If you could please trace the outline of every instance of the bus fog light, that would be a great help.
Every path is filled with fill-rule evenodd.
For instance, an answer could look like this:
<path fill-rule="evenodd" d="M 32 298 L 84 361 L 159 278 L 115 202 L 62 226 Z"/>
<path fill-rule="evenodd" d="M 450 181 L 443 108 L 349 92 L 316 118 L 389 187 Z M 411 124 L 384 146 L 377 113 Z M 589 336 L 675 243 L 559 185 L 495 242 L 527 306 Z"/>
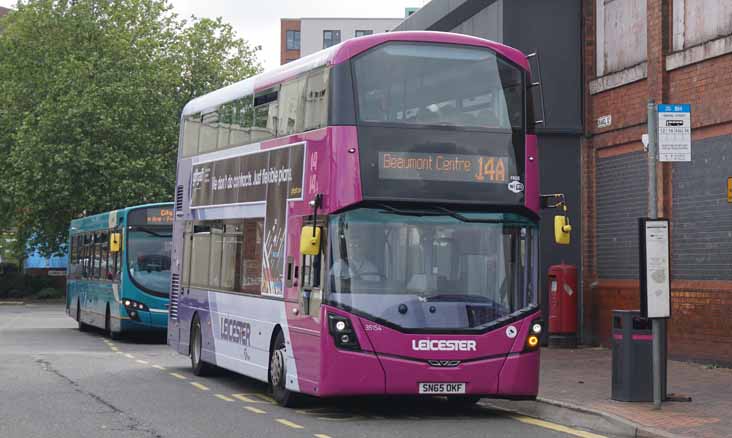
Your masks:
<path fill-rule="evenodd" d="M 533 323 L 532 329 L 533 333 L 538 335 L 539 334 L 540 334 L 542 330 L 542 326 L 540 324 L 536 323 L 534 325 Z"/>
<path fill-rule="evenodd" d="M 335 325 L 337 331 L 341 332 L 345 330 L 346 328 L 346 323 L 343 321 L 337 321 Z"/>

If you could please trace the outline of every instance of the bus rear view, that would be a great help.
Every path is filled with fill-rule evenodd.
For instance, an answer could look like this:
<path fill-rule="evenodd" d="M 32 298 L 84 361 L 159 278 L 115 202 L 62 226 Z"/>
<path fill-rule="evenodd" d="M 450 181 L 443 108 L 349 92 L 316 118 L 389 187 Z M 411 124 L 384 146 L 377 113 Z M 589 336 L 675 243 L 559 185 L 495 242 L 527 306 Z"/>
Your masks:
<path fill-rule="evenodd" d="M 473 403 L 481 397 L 534 398 L 538 391 L 540 314 L 538 304 L 539 195 L 537 146 L 530 114 L 528 62 L 523 54 L 503 45 L 468 36 L 429 32 L 397 32 L 354 39 L 191 102 L 185 109 L 178 172 L 180 206 L 174 229 L 174 266 L 183 265 L 183 272 L 174 272 L 172 302 L 168 342 L 180 352 L 191 355 L 194 372 L 216 365 L 269 382 L 278 402 L 289 405 L 298 392 L 322 397 L 369 394 L 440 395 L 461 403 Z M 208 117 L 241 100 L 231 129 L 258 141 L 239 145 L 220 142 L 221 135 L 208 137 L 216 144 L 186 142 L 186 132 L 203 131 Z M 222 261 L 205 275 L 228 275 L 232 280 L 224 287 L 190 280 L 210 260 Z M 566 218 L 558 217 L 558 237 L 570 231 Z M 194 245 L 221 248 L 197 254 Z M 220 227 L 218 239 L 211 227 Z"/>

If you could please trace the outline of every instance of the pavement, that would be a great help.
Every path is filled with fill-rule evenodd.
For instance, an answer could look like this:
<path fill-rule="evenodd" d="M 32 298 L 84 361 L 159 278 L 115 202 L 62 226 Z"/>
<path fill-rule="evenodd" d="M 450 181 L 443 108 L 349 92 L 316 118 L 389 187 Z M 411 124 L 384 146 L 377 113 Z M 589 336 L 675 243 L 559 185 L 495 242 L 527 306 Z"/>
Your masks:
<path fill-rule="evenodd" d="M 174 352 L 160 339 L 135 338 L 111 341 L 98 331 L 79 332 L 74 320 L 64 314 L 63 305 L 28 304 L 0 305 L 0 438 L 124 437 L 129 438 L 245 437 L 250 438 L 373 438 L 532 437 L 547 438 L 566 437 L 601 438 L 612 434 L 597 434 L 585 429 L 497 408 L 484 403 L 468 408 L 455 407 L 440 399 L 362 398 L 328 400 L 310 399 L 297 409 L 283 408 L 272 403 L 264 384 L 233 373 L 221 372 L 212 377 L 200 378 L 191 373 L 189 359 Z M 571 410 L 559 409 L 578 418 Z"/>
<path fill-rule="evenodd" d="M 611 351 L 603 348 L 546 349 L 542 351 L 541 380 L 539 399 L 545 405 L 539 408 L 536 403 L 514 402 L 500 403 L 501 407 L 544 417 L 559 418 L 551 412 L 551 407 L 568 408 L 591 419 L 595 415 L 595 421 L 604 420 L 609 423 L 608 429 L 619 435 L 639 436 L 688 437 L 732 437 L 732 369 L 718 368 L 688 362 L 668 361 L 668 392 L 691 397 L 691 402 L 664 402 L 660 411 L 653 409 L 653 403 L 619 402 L 611 400 Z M 598 425 L 593 430 L 606 430 Z M 584 423 L 589 424 L 586 417 Z"/>

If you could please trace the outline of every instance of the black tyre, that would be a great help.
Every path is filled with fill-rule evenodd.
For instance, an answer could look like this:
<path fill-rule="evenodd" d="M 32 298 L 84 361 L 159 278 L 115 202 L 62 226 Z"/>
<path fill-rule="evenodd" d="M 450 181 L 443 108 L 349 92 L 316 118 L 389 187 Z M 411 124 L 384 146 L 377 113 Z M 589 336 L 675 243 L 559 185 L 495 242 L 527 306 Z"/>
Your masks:
<path fill-rule="evenodd" d="M 88 325 L 82 322 L 81 317 L 80 308 L 80 304 L 77 300 L 76 318 L 78 325 L 78 330 L 84 332 L 88 330 Z"/>
<path fill-rule="evenodd" d="M 198 315 L 195 315 L 192 325 L 191 331 L 190 354 L 193 373 L 198 376 L 204 376 L 211 375 L 215 369 L 214 365 L 204 362 L 201 357 L 202 345 L 202 341 L 201 324 Z"/>
<path fill-rule="evenodd" d="M 120 335 L 120 333 L 112 331 L 111 324 L 111 318 L 109 306 L 107 306 L 105 317 L 105 332 L 108 337 L 113 340 L 119 339 Z"/>
<path fill-rule="evenodd" d="M 298 402 L 300 398 L 298 394 L 286 389 L 286 378 L 287 374 L 286 365 L 286 346 L 283 333 L 279 331 L 276 336 L 270 354 L 269 376 L 270 392 L 279 405 L 286 407 L 294 407 Z"/>

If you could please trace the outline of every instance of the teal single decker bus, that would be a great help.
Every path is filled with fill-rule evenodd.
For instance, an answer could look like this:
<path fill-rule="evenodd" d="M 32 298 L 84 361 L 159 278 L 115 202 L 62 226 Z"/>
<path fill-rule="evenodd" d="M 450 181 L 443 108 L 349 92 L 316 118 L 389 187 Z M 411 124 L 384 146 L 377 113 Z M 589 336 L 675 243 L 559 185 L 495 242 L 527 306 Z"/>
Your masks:
<path fill-rule="evenodd" d="M 73 220 L 70 225 L 69 236 L 69 265 L 67 278 L 66 313 L 78 321 L 79 330 L 85 331 L 91 325 L 103 329 L 113 339 L 126 332 L 165 331 L 167 327 L 170 283 L 171 253 L 171 238 L 174 212 L 172 203 L 160 203 L 130 207 Z"/>

